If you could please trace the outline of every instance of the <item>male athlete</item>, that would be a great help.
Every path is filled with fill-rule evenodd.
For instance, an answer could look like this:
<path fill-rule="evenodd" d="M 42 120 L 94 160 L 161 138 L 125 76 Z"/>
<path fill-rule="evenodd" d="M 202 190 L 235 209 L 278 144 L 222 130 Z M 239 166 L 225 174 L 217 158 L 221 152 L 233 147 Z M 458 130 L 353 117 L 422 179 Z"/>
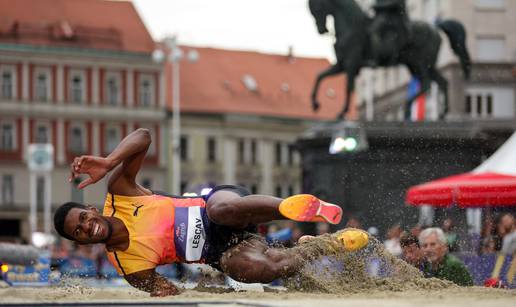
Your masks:
<path fill-rule="evenodd" d="M 54 217 L 55 230 L 64 237 L 82 244 L 105 243 L 109 260 L 131 285 L 154 296 L 176 295 L 180 292 L 173 283 L 156 273 L 155 268 L 159 265 L 176 262 L 205 263 L 224 272 L 237 281 L 267 283 L 276 279 L 294 274 L 311 257 L 299 248 L 270 248 L 264 240 L 248 231 L 253 225 L 274 220 L 288 218 L 298 221 L 321 221 L 337 224 L 341 219 L 342 211 L 340 207 L 322 201 L 311 195 L 295 195 L 284 200 L 265 195 L 251 195 L 242 187 L 225 185 L 216 187 L 205 197 L 177 197 L 151 191 L 137 184 L 135 179 L 151 142 L 150 133 L 144 129 L 138 129 L 123 139 L 113 152 L 106 157 L 84 156 L 75 158 L 71 166 L 71 180 L 85 173 L 88 177 L 78 185 L 80 189 L 97 182 L 113 170 L 108 182 L 108 190 L 102 215 L 93 207 L 70 202 L 58 208 Z M 367 245 L 368 237 L 364 233 L 350 230 L 335 238 L 335 242 L 348 251 Z"/>

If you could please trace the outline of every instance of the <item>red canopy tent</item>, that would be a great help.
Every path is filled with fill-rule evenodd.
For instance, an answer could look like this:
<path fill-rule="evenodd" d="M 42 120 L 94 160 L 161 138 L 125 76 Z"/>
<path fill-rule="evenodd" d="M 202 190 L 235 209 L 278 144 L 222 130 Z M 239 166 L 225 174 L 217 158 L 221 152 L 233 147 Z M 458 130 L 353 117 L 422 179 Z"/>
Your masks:
<path fill-rule="evenodd" d="M 431 205 L 434 207 L 448 207 L 456 205 L 462 208 L 467 208 L 493 206 L 516 206 L 516 131 L 491 157 L 471 172 L 466 173 L 443 178 L 433 181 L 411 187 L 407 192 L 406 197 L 406 203 L 413 205 Z"/>

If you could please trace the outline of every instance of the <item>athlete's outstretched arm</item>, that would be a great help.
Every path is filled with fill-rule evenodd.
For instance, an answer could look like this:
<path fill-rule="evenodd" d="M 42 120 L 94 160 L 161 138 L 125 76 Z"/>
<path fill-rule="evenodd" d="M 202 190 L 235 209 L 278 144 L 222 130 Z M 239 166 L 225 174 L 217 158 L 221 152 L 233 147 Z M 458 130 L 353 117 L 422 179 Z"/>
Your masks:
<path fill-rule="evenodd" d="M 127 186 L 126 182 L 134 186 L 136 176 L 141 166 L 147 151 L 151 143 L 151 138 L 148 130 L 140 128 L 125 137 L 112 153 L 105 158 L 101 157 L 87 155 L 75 158 L 71 166 L 71 170 L 72 174 L 70 180 L 77 177 L 81 174 L 86 174 L 90 177 L 79 184 L 78 188 L 81 189 L 100 180 L 111 170 L 120 165 L 113 174 L 109 181 L 109 190 L 113 188 L 117 189 L 117 186 Z"/>
<path fill-rule="evenodd" d="M 179 290 L 174 284 L 164 277 L 156 273 L 154 269 L 147 270 L 141 271 L 124 276 L 128 283 L 134 287 L 140 290 L 148 292 L 153 296 L 165 296 L 181 294 Z"/>

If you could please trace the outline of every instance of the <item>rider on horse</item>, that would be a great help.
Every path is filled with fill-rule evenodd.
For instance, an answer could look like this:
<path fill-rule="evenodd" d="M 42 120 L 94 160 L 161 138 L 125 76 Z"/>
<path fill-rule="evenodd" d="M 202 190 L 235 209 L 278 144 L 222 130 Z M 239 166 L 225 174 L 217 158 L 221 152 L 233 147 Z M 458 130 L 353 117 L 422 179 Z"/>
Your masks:
<path fill-rule="evenodd" d="M 375 65 L 393 65 L 397 63 L 400 51 L 410 38 L 411 31 L 409 26 L 410 22 L 407 14 L 405 0 L 377 0 L 373 7 L 375 13 L 375 17 L 369 29 L 371 40 L 371 45 L 372 57 Z"/>

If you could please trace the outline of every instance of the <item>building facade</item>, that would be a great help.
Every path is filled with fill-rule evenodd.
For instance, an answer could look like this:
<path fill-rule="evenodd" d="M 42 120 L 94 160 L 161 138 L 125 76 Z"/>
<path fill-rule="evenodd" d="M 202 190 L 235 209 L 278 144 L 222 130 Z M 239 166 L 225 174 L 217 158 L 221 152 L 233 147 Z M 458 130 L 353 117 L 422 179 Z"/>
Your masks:
<path fill-rule="evenodd" d="M 466 0 L 462 1 L 442 0 L 407 0 L 407 5 L 411 19 L 422 20 L 433 24 L 437 18 L 454 18 L 463 23 L 467 32 L 467 46 L 473 61 L 471 79 L 465 82 L 456 57 L 449 46 L 448 38 L 442 33 L 442 45 L 438 62 L 439 69 L 449 82 L 450 109 L 446 120 L 513 120 L 516 116 L 516 75 L 515 71 L 516 55 L 516 22 L 513 17 L 516 13 L 516 2 L 506 0 Z M 372 70 L 368 69 L 363 70 L 358 82 L 357 93 L 362 116 L 365 119 L 365 103 L 369 97 L 374 97 L 374 118 L 369 119 L 393 121 L 403 120 L 405 101 L 408 96 L 407 86 L 411 78 L 406 67 L 399 67 Z M 426 103 L 425 120 L 437 120 L 441 107 L 438 102 L 437 89 L 434 84 Z M 372 1 L 363 1 L 366 6 Z"/>
<path fill-rule="evenodd" d="M 202 188 L 222 184 L 238 184 L 247 187 L 252 193 L 267 194 L 282 197 L 301 192 L 301 172 L 300 157 L 295 145 L 298 138 L 304 131 L 319 123 L 333 120 L 342 106 L 344 80 L 342 76 L 327 80 L 321 87 L 319 95 L 321 109 L 317 112 L 312 112 L 310 94 L 316 74 L 330 65 L 327 60 L 297 57 L 290 53 L 282 55 L 253 52 L 181 46 L 185 58 L 177 65 L 181 65 L 180 73 L 181 95 L 181 192 L 200 192 Z M 168 65 L 167 84 L 173 81 L 170 74 L 172 63 Z M 167 86 L 167 102 L 172 103 L 172 93 Z M 352 116 L 357 115 L 353 108 Z M 195 58 L 195 62 L 188 59 Z"/>
<path fill-rule="evenodd" d="M 100 206 L 106 191 L 105 183 L 96 184 L 81 191 L 76 188 L 79 178 L 68 185 L 69 166 L 75 156 L 86 154 L 97 155 L 107 155 L 128 132 L 140 127 L 149 128 L 155 139 L 146 159 L 147 166 L 140 179 L 143 185 L 163 188 L 164 159 L 162 141 L 165 136 L 161 126 L 165 119 L 164 78 L 162 65 L 153 62 L 151 56 L 154 46 L 153 40 L 141 22 L 135 9 L 130 2 L 59 0 L 23 1 L 0 1 L 0 9 L 3 23 L 0 32 L 0 224 L 12 227 L 1 227 L 0 236 L 29 238 L 28 213 L 31 193 L 35 193 L 39 227 L 41 231 L 41 213 L 46 194 L 51 193 L 51 204 L 53 208 L 64 202 L 73 201 Z M 54 169 L 48 177 L 38 175 L 34 187 L 30 186 L 30 174 L 26 165 L 28 145 L 34 143 L 51 143 L 54 148 Z M 98 10 L 117 17 L 115 21 L 107 21 L 97 16 Z"/>

